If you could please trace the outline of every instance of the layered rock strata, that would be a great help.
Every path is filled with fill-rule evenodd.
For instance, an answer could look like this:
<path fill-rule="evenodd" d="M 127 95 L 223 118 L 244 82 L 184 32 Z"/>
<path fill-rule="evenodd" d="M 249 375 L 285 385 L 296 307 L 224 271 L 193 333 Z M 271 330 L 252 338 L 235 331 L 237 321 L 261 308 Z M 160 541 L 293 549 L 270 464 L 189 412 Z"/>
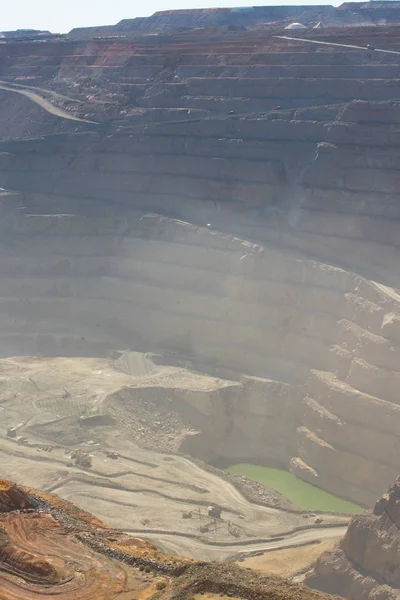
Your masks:
<path fill-rule="evenodd" d="M 172 35 L 137 35 L 135 40 L 120 38 L 91 40 L 87 38 L 76 40 L 71 38 L 49 40 L 42 44 L 31 42 L 0 45 L 0 100 L 4 117 L 0 137 L 40 136 L 39 122 L 43 128 L 42 134 L 61 130 L 69 124 L 64 120 L 56 120 L 32 103 L 32 94 L 38 95 L 76 117 L 96 121 L 118 119 L 118 124 L 186 120 L 227 113 L 250 114 L 274 110 L 291 109 L 346 103 L 354 100 L 373 101 L 397 100 L 399 95 L 398 60 L 399 39 L 397 26 L 307 31 L 306 41 L 287 35 L 287 31 L 235 31 L 226 36 L 217 29 L 198 33 L 190 31 Z M 329 122 L 330 109 L 324 109 L 318 119 Z M 77 122 L 70 127 L 82 128 Z M 368 49 L 373 44 L 379 51 Z"/>
<path fill-rule="evenodd" d="M 375 505 L 373 513 L 355 517 L 352 521 L 346 535 L 335 551 L 325 553 L 317 562 L 313 571 L 307 578 L 307 584 L 314 588 L 338 594 L 350 600 L 368 600 L 374 598 L 379 598 L 383 600 L 395 600 L 400 598 L 400 563 L 399 559 L 400 551 L 400 478 L 390 487 L 388 492 Z"/>
<path fill-rule="evenodd" d="M 205 50 L 194 36 L 133 46 L 126 43 L 50 42 L 54 55 L 43 44 L 34 57 L 29 45 L 17 45 L 12 55 L 2 55 L 2 68 L 9 85 L 28 87 L 16 77 L 53 78 L 52 86 L 33 92 L 60 108 L 67 81 L 75 81 L 75 105 L 64 99 L 63 112 L 87 120 L 67 124 L 81 131 L 0 144 L 1 225 L 0 251 L 0 351 L 3 356 L 26 354 L 106 356 L 111 350 L 124 348 L 173 354 L 194 367 L 230 379 L 242 379 L 248 401 L 230 393 L 204 408 L 206 416 L 197 436 L 189 436 L 181 448 L 204 459 L 244 456 L 278 462 L 312 483 L 369 506 L 398 474 L 400 453 L 399 362 L 400 212 L 398 172 L 398 80 L 393 77 L 398 56 L 381 53 L 370 58 L 366 51 L 242 35 L 235 43 L 226 39 Z M 166 119 L 182 110 L 205 111 L 171 122 L 154 123 L 152 111 L 161 108 Z M 85 121 L 105 115 L 100 99 L 111 102 L 113 118 L 99 126 Z M 136 101 L 136 108 L 146 108 L 140 124 L 129 111 Z M 137 67 L 146 69 L 145 81 L 137 82 Z M 163 66 L 161 80 L 150 68 Z M 129 90 L 124 97 L 114 95 L 125 87 Z M 132 82 L 123 80 L 132 66 Z M 125 109 L 125 121 L 114 120 Z M 93 87 L 91 100 L 83 95 Z M 396 48 L 396 33 L 389 28 Z M 366 41 L 365 31 L 357 39 Z"/>

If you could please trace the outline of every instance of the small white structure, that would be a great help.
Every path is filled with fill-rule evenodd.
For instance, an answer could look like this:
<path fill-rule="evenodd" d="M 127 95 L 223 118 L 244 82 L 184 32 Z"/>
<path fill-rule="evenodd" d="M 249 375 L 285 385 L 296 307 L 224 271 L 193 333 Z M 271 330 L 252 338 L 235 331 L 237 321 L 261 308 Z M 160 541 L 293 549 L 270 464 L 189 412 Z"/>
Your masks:
<path fill-rule="evenodd" d="M 313 29 L 320 29 L 324 28 L 324 24 L 323 26 L 322 22 L 318 22 L 317 24 L 313 26 Z"/>
<path fill-rule="evenodd" d="M 295 22 L 290 24 L 285 27 L 286 30 L 301 29 L 306 29 L 306 26 L 298 22 Z"/>

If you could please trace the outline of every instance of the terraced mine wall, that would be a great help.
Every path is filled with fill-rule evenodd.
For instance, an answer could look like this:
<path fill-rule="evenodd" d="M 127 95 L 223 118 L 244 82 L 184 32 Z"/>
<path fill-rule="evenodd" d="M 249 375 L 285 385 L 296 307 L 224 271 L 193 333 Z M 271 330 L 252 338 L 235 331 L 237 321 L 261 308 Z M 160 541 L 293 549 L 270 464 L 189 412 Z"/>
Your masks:
<path fill-rule="evenodd" d="M 89 356 L 106 356 L 116 348 L 167 353 L 197 369 L 241 382 L 225 393 L 182 397 L 183 410 L 190 405 L 198 412 L 198 432 L 183 440 L 181 450 L 207 460 L 224 457 L 280 462 L 305 480 L 368 506 L 395 479 L 400 465 L 399 348 L 400 261 L 398 155 L 398 80 L 393 79 L 397 57 L 370 59 L 364 50 L 305 50 L 310 46 L 268 40 L 270 52 L 254 52 L 254 43 L 246 39 L 239 59 L 231 43 L 198 58 L 195 42 L 173 43 L 181 58 L 168 73 L 183 80 L 177 83 L 150 81 L 138 83 L 132 73 L 133 96 L 113 97 L 115 118 L 99 125 L 73 123 L 80 133 L 65 133 L 36 139 L 4 142 L 0 146 L 1 225 L 0 252 L 0 348 L 2 356 L 27 354 Z M 7 64 L 7 81 L 16 84 L 12 68 L 48 83 L 53 94 L 65 91 L 67 76 L 75 78 L 78 105 L 64 107 L 72 116 L 104 117 L 103 106 L 85 97 L 91 86 L 96 102 L 106 90 L 121 90 L 125 83 L 119 73 L 110 77 L 121 45 L 100 46 L 76 45 L 73 66 L 66 42 L 63 57 L 49 67 L 60 77 L 52 85 L 44 77 L 42 57 L 34 68 L 24 49 Z M 127 44 L 123 66 L 160 67 L 160 52 L 155 46 L 137 55 Z M 294 75 L 293 65 L 303 73 L 303 78 L 278 77 L 279 72 Z M 274 74 L 273 83 L 267 86 L 264 68 Z M 80 70 L 83 61 L 88 63 L 85 77 Z M 138 107 L 145 123 L 136 120 Z M 379 70 L 389 79 L 376 79 Z M 273 106 L 281 97 L 286 106 Z M 245 64 L 241 80 L 239 61 Z M 371 75 L 361 83 L 361 73 Z"/>
<path fill-rule="evenodd" d="M 135 40 L 55 40 L 39 44 L 32 42 L 0 45 L 0 80 L 18 86 L 31 86 L 62 95 L 50 100 L 60 103 L 76 116 L 87 117 L 95 121 L 113 118 L 125 123 L 201 118 L 234 111 L 238 114 L 251 114 L 275 110 L 332 105 L 354 101 L 382 101 L 397 100 L 399 96 L 398 55 L 371 51 L 365 46 L 374 41 L 381 47 L 396 50 L 398 43 L 397 27 L 376 28 L 368 28 L 344 28 L 322 33 L 317 30 L 307 31 L 307 39 L 355 45 L 353 49 L 301 42 L 296 39 L 281 39 L 264 32 L 237 32 L 224 36 L 206 31 L 203 35 L 185 34 L 166 34 L 142 36 Z M 16 120 L 15 102 L 29 104 L 20 94 L 13 93 L 14 106 L 4 110 L 16 128 L 14 138 L 19 136 L 19 120 L 25 120 L 28 137 L 32 137 L 29 128 L 32 124 L 20 114 Z M 0 90 L 0 99 L 9 99 L 10 94 Z M 44 124 L 45 116 L 37 114 L 35 118 Z M 288 31 L 278 30 L 280 34 L 287 35 Z M 321 120 L 330 121 L 327 114 Z"/>
<path fill-rule="evenodd" d="M 398 297 L 395 291 L 354 273 L 350 269 L 378 271 L 390 252 L 396 262 L 399 248 L 388 244 L 395 220 L 384 216 L 361 216 L 349 198 L 360 198 L 356 192 L 345 191 L 351 215 L 306 208 L 307 197 L 315 203 L 317 191 L 304 187 L 301 206 L 288 208 L 277 217 L 272 210 L 290 187 L 284 161 L 269 163 L 243 162 L 239 165 L 252 181 L 233 181 L 228 176 L 236 171 L 236 159 L 153 155 L 145 159 L 145 139 L 120 134 L 110 137 L 77 136 L 7 144 L 1 158 L 1 185 L 16 192 L 3 197 L 1 252 L 2 297 L 1 302 L 2 354 L 40 354 L 105 355 L 115 347 L 173 352 L 204 369 L 237 378 L 243 372 L 263 379 L 252 383 L 254 391 L 244 404 L 239 396 L 215 399 L 207 408 L 209 423 L 198 436 L 190 436 L 181 449 L 207 460 L 220 456 L 239 457 L 245 453 L 261 460 L 275 459 L 290 467 L 296 474 L 329 490 L 368 504 L 397 473 L 399 456 L 398 355 Z M 197 218 L 228 224 L 230 219 L 248 235 L 239 238 L 220 231 L 216 225 L 205 227 L 155 215 L 144 215 L 145 208 L 195 218 L 198 204 Z M 334 248 L 348 268 L 324 263 L 325 251 L 334 256 Z M 142 173 L 146 164 L 167 171 L 156 176 Z M 134 139 L 141 154 L 127 154 L 123 144 L 133 146 Z M 369 227 L 369 242 L 358 233 L 357 226 Z M 254 209 L 264 214 L 264 227 L 254 218 Z M 396 205 L 381 203 L 380 212 L 391 211 Z M 156 136 L 152 144 L 160 150 L 162 137 Z M 296 225 L 290 226 L 293 215 L 301 213 Z M 186 171 L 169 175 L 167 168 Z M 253 207 L 246 205 L 245 197 L 253 198 Z M 203 147 L 197 136 L 192 147 Z M 370 268 L 368 256 L 374 254 L 375 261 Z M 212 166 L 220 162 L 226 167 L 221 170 Z M 115 155 L 116 144 L 120 144 L 121 155 Z M 323 150 L 312 166 L 324 158 Z M 337 236 L 326 230 L 336 226 Z M 392 273 L 386 261 L 386 278 Z M 318 176 L 308 169 L 307 178 Z M 363 248 L 370 250 L 363 261 Z"/>

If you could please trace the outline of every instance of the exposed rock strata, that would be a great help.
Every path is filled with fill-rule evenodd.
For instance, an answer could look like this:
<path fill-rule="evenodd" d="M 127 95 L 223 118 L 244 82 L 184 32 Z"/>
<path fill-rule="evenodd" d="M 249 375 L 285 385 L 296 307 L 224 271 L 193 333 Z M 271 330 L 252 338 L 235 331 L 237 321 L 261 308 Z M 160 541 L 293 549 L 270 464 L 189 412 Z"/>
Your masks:
<path fill-rule="evenodd" d="M 400 533 L 399 529 L 400 521 L 400 477 L 396 482 L 382 498 L 376 503 L 373 513 L 355 517 L 352 521 L 344 538 L 336 550 L 326 553 L 317 561 L 313 572 L 307 577 L 307 584 L 314 588 L 329 592 L 338 594 L 350 600 L 368 600 L 378 598 L 382 600 L 395 600 L 400 598 Z"/>
<path fill-rule="evenodd" d="M 23 354 L 104 356 L 116 348 L 173 353 L 183 362 L 230 380 L 244 380 L 206 399 L 183 394 L 182 401 L 204 415 L 199 435 L 186 438 L 181 447 L 204 459 L 225 456 L 277 461 L 312 483 L 369 506 L 400 470 L 400 410 L 397 392 L 399 383 L 400 241 L 398 105 L 397 55 L 345 49 L 242 33 L 235 40 L 223 38 L 209 46 L 195 35 L 131 42 L 56 41 L 41 45 L 17 44 L 9 55 L 1 50 L 2 77 L 14 86 L 40 85 L 41 95 L 74 117 L 105 121 L 101 126 L 67 121 L 81 132 L 3 143 L 0 149 L 1 222 L 0 255 L 0 351 L 3 356 Z M 372 32 L 328 33 L 326 39 L 345 42 L 353 35 L 364 45 Z M 398 44 L 396 28 L 387 28 L 393 48 Z M 48 131 L 47 113 L 42 110 L 44 132 Z M 373 35 L 382 42 L 382 30 L 377 27 Z M 8 104 L 10 119 L 18 120 Z M 19 136 L 28 137 L 23 124 Z"/>

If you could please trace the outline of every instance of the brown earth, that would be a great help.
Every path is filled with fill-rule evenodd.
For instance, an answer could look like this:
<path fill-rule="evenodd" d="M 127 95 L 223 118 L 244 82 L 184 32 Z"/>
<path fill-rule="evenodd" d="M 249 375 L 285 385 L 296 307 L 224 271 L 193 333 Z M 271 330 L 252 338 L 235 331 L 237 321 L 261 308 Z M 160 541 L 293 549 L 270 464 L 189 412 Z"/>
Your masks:
<path fill-rule="evenodd" d="M 60 598 L 95 599 L 122 598 L 141 598 L 141 592 L 153 586 L 153 579 L 137 569 L 128 568 L 122 563 L 126 561 L 139 566 L 153 565 L 156 559 L 160 571 L 166 570 L 164 557 L 150 544 L 132 538 L 128 538 L 106 527 L 88 514 L 78 510 L 68 503 L 49 495 L 44 498 L 42 494 L 9 484 L 3 480 L 1 484 L 3 497 L 8 497 L 6 514 L 0 511 L 0 534 L 1 538 L 0 575 L 2 598 L 9 600 L 36 597 L 56 596 Z M 16 497 L 16 493 L 30 501 L 30 509 L 26 509 L 25 502 Z M 122 557 L 118 562 L 110 558 L 116 551 Z M 101 554 L 90 548 L 96 542 L 101 549 Z M 186 564 L 182 558 L 179 564 Z"/>
<path fill-rule="evenodd" d="M 5 600 L 19 600 L 52 596 L 64 599 L 82 600 L 95 598 L 101 600 L 115 599 L 128 600 L 150 598 L 179 598 L 183 600 L 198 592 L 210 591 L 248 599 L 279 599 L 324 598 L 324 595 L 284 581 L 255 575 L 237 567 L 202 563 L 194 563 L 186 559 L 167 556 L 157 551 L 152 545 L 103 526 L 89 514 L 78 510 L 68 503 L 49 495 L 45 498 L 33 490 L 23 489 L 3 480 L 1 482 L 2 504 L 7 510 L 0 509 L 0 575 L 1 597 Z M 26 498 L 31 507 L 26 509 Z"/>

